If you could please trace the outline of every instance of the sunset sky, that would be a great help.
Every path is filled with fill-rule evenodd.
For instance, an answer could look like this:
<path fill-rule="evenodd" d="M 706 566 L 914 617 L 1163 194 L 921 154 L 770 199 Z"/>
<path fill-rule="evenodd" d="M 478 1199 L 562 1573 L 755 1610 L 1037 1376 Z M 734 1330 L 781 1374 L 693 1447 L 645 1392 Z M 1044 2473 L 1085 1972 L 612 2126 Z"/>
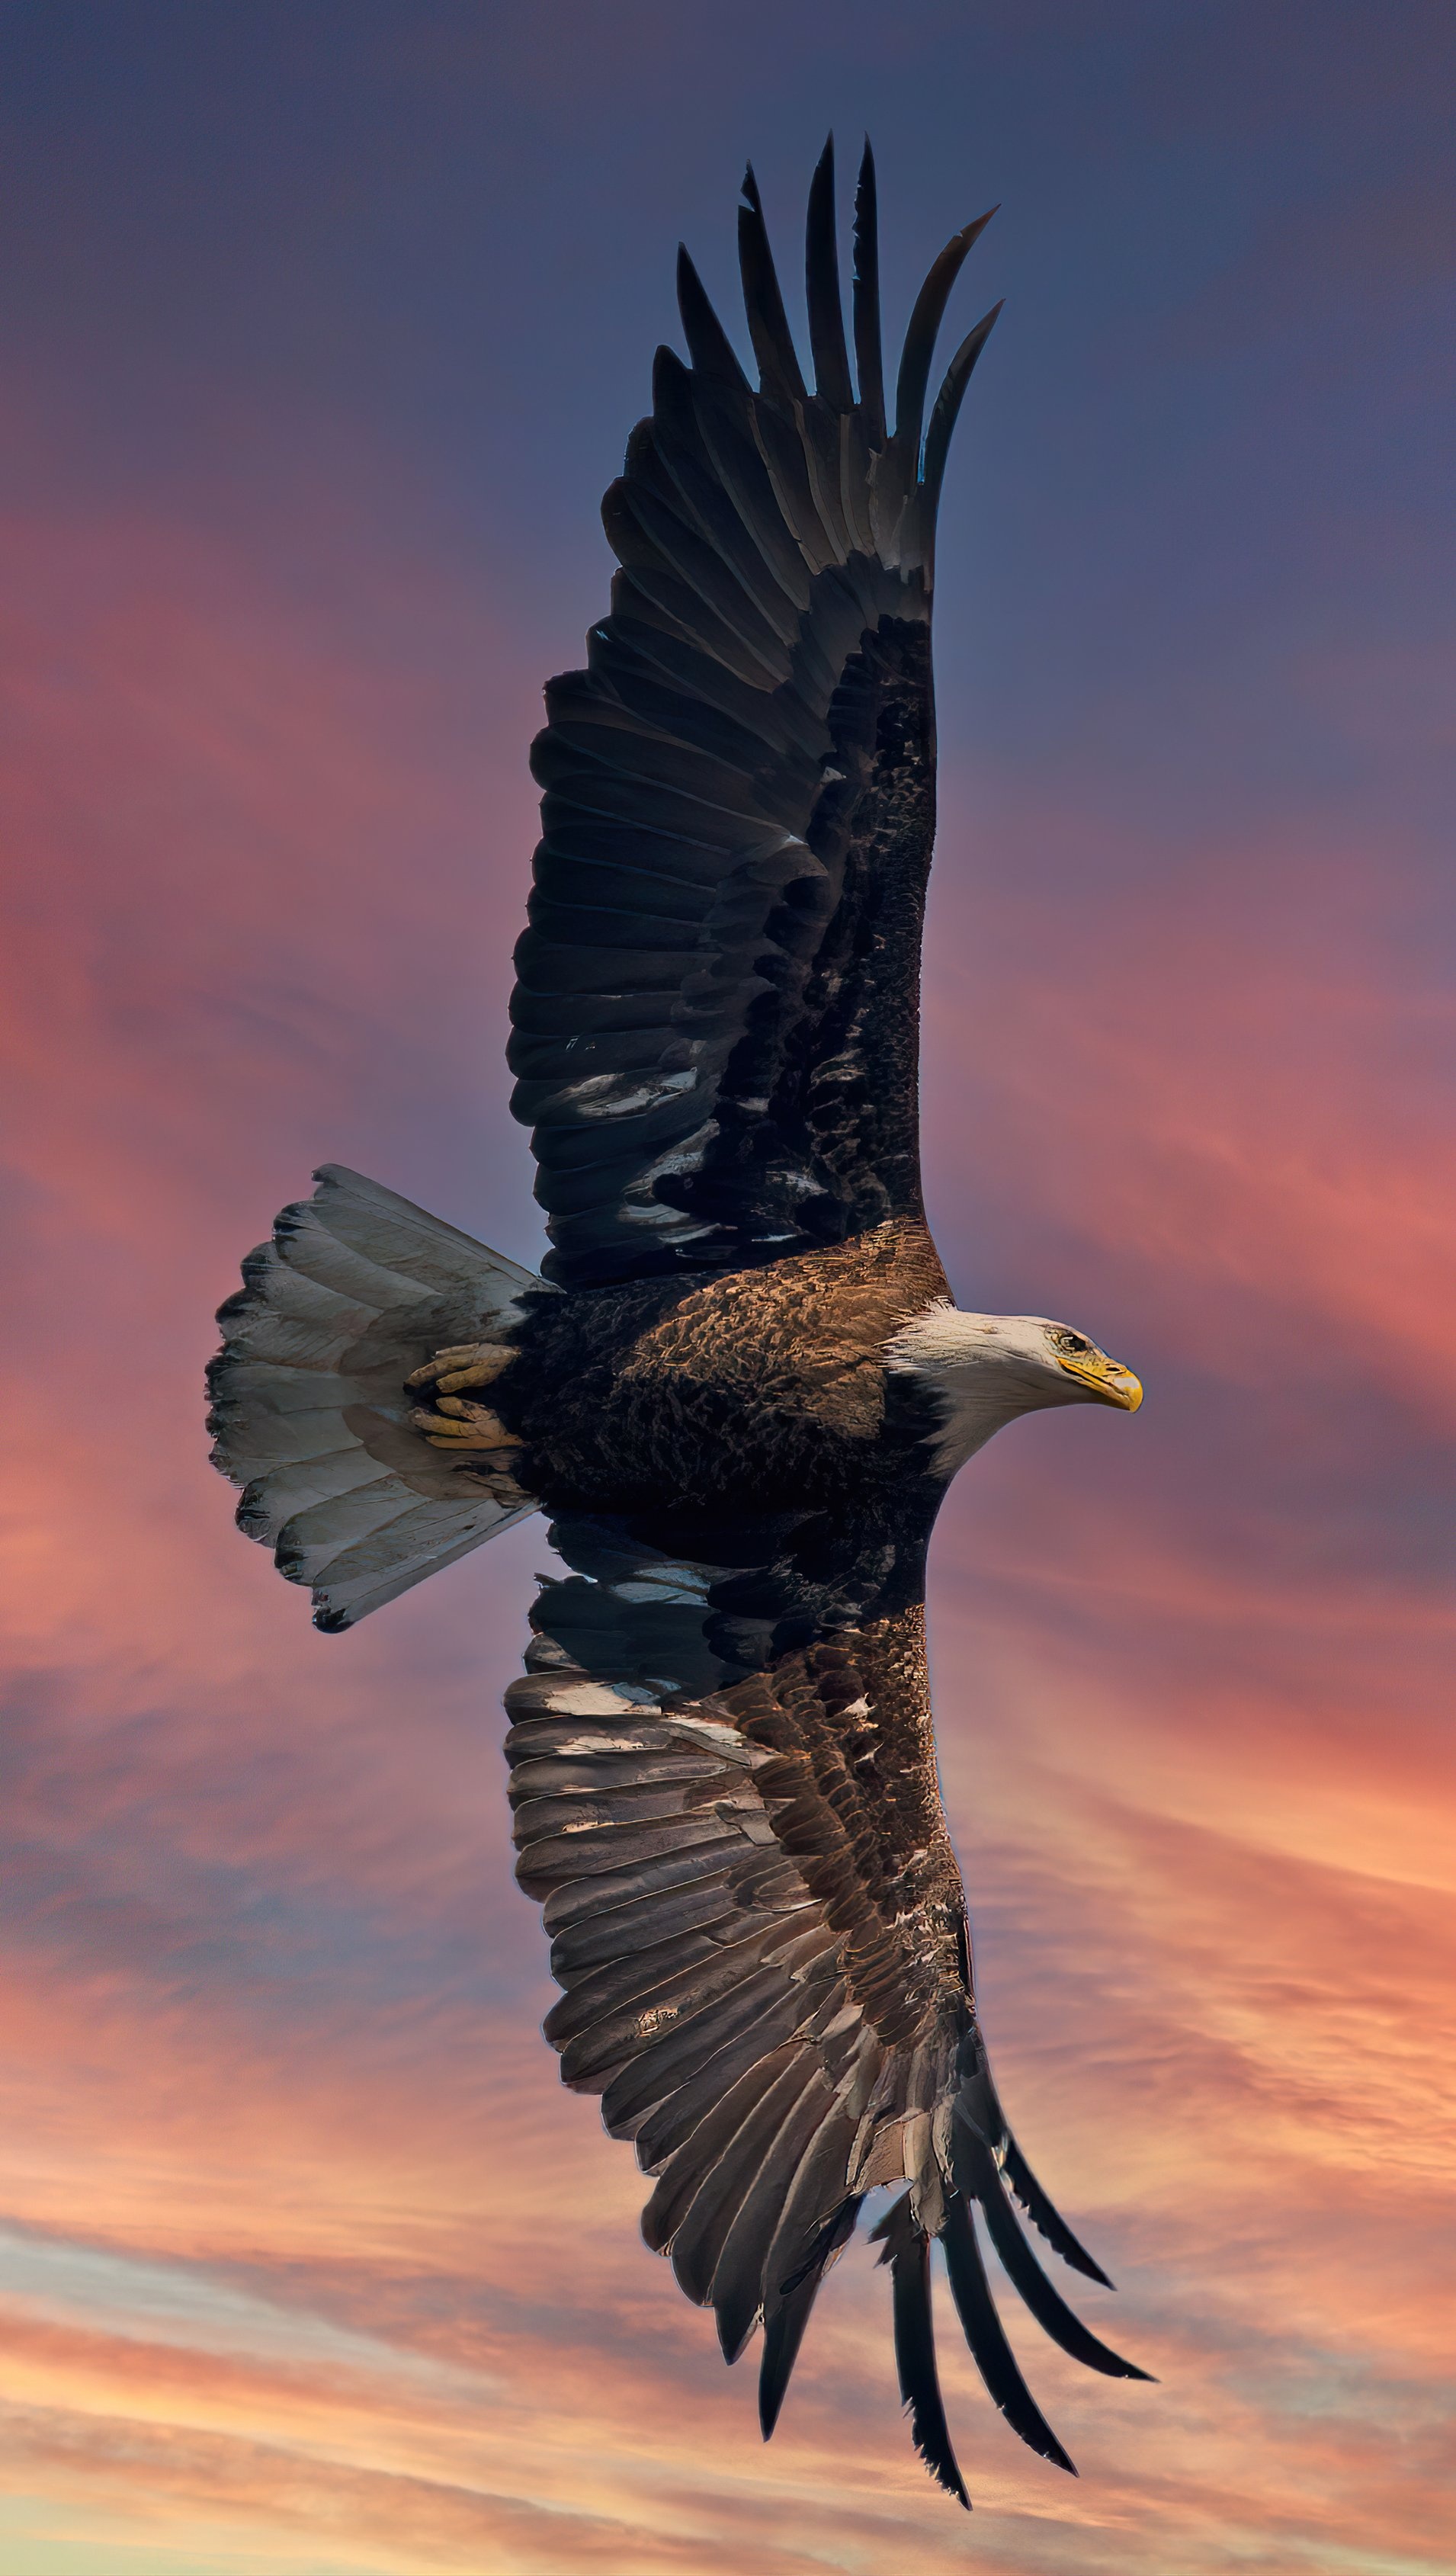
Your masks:
<path fill-rule="evenodd" d="M 3 675 L 6 1710 L 0 1814 L 0 2565 L 16 2576 L 421 2576 L 1448 2576 L 1456 2567 L 1456 1833 L 1449 1524 L 1456 1446 L 1450 465 L 1453 14 L 1447 0 L 659 0 L 12 0 L 0 10 L 0 659 Z M 501 1056 L 536 813 L 525 759 L 547 674 L 577 664 L 610 574 L 597 503 L 646 398 L 682 235 L 731 322 L 735 199 L 750 155 L 789 278 L 810 170 L 831 124 L 845 160 L 874 135 L 891 327 L 946 234 L 1000 199 L 950 318 L 1008 303 L 964 410 L 943 507 L 936 637 L 943 813 L 927 948 L 926 1113 L 931 1220 L 963 1304 L 1067 1316 L 1145 1377 L 1136 1422 L 1093 1408 L 1016 1425 L 960 1479 L 931 1556 L 933 1666 L 943 1767 L 999 2086 L 1028 2156 L 1120 2285 L 1079 2304 L 1158 2384 L 1095 2380 L 1007 2315 L 1030 2376 L 1081 2467 L 1076 2485 L 1017 2444 L 945 2332 L 943 2376 L 974 2517 L 931 2489 L 898 2418 L 885 2273 L 854 2245 L 823 2295 L 776 2441 L 760 2445 L 751 2385 L 636 2234 L 643 2182 L 538 2035 L 552 1993 L 537 1913 L 514 1889 L 499 1740 L 545 1530 L 529 1522 L 339 1640 L 237 1535 L 202 1432 L 201 1373 L 241 1256 L 324 1159 L 353 1164 L 525 1262 L 545 1247 Z"/>

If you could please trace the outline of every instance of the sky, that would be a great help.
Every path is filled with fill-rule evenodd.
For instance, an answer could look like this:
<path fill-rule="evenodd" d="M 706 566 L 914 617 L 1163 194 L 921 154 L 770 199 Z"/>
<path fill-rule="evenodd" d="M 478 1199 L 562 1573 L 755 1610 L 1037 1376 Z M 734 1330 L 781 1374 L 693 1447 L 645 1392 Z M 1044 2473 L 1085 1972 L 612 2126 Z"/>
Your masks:
<path fill-rule="evenodd" d="M 1449 487 L 1454 21 L 1443 0 L 15 0 L 0 8 L 0 727 L 4 954 L 4 1797 L 0 1805 L 0 2545 L 12 2576 L 1450 2576 L 1456 1949 L 1449 1546 L 1455 1416 Z M 1032 1419 L 997 1440 L 955 1488 L 931 1567 L 932 1665 L 948 1808 L 971 1899 L 983 2016 L 1008 2112 L 1028 2155 L 1120 2286 L 1080 2299 L 1094 2327 L 1158 2374 L 1154 2387 L 1092 2379 L 1008 2316 L 1075 2486 L 1012 2438 L 943 2336 L 970 2524 L 929 2486 L 897 2418 L 885 2275 L 851 2247 L 819 2310 L 773 2445 L 754 2422 L 751 2366 L 728 2374 L 710 2322 L 640 2243 L 631 2153 L 602 2135 L 536 2026 L 551 1998 L 544 1939 L 514 1884 L 498 1746 L 545 1532 L 529 1522 L 338 1640 L 312 1632 L 206 1462 L 200 1376 L 239 1260 L 324 1159 L 355 1165 L 521 1260 L 545 1248 L 500 1057 L 535 816 L 526 753 L 541 690 L 606 606 L 599 499 L 673 334 L 672 252 L 680 234 L 731 314 L 734 207 L 747 155 L 789 273 L 810 170 L 830 126 L 879 162 L 888 307 L 953 229 L 999 200 L 951 323 L 1008 298 L 957 435 L 942 518 L 937 617 L 942 823 L 927 946 L 925 1113 L 931 1218 L 961 1302 L 1066 1316 L 1144 1377 L 1136 1421 L 1088 1410 Z"/>

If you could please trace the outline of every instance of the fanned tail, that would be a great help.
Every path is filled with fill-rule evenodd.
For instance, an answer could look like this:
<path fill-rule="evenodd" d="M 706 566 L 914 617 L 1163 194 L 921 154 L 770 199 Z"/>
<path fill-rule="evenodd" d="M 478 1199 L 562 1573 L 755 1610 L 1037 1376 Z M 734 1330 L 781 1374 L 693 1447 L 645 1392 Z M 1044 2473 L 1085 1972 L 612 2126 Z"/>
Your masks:
<path fill-rule="evenodd" d="M 338 1633 L 535 1508 L 510 1477 L 504 1451 L 452 1462 L 421 1436 L 404 1380 L 444 1345 L 508 1345 L 521 1294 L 540 1285 L 531 1274 L 378 1184 L 338 1165 L 325 1165 L 313 1198 L 280 1211 L 271 1241 L 247 1255 L 242 1287 L 218 1312 L 225 1342 L 207 1372 L 214 1465 L 243 1491 L 236 1518 L 246 1534 L 273 1548 L 280 1573 L 312 1589 L 318 1628 Z"/>

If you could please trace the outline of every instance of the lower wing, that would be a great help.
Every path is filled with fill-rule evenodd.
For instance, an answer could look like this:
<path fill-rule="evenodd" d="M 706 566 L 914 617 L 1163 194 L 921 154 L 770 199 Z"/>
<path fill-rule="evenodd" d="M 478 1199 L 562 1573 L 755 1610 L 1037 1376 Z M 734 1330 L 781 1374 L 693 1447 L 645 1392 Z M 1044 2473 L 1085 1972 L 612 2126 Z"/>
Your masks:
<path fill-rule="evenodd" d="M 809 1518 L 728 1529 L 577 1520 L 553 1533 L 574 1573 L 543 1586 L 525 1676 L 507 1695 L 519 1881 L 541 1901 L 562 1996 L 545 2024 L 570 2087 L 601 2093 L 607 2129 L 631 2140 L 654 2185 L 642 2226 L 691 2299 L 714 2308 L 725 2358 L 736 2361 L 761 2321 L 760 2420 L 772 2432 L 817 2290 L 874 2185 L 907 2185 L 875 2232 L 892 2272 L 896 2365 L 916 2447 L 940 2484 L 969 2505 L 945 2422 L 934 2356 L 928 2248 L 941 2241 L 955 2307 L 988 2390 L 1013 2427 L 1041 2456 L 1072 2469 L 1017 2367 L 988 2286 L 978 2231 L 984 2230 L 1033 2315 L 1066 2352 L 1112 2376 L 1147 2377 L 1095 2338 L 1062 2300 L 1025 2239 L 1011 2193 L 1061 2257 L 1093 2280 L 1106 2281 L 1044 2194 L 1006 2129 L 976 2023 L 963 1892 L 938 1803 L 920 1606 L 814 1560 L 823 1535 Z"/>

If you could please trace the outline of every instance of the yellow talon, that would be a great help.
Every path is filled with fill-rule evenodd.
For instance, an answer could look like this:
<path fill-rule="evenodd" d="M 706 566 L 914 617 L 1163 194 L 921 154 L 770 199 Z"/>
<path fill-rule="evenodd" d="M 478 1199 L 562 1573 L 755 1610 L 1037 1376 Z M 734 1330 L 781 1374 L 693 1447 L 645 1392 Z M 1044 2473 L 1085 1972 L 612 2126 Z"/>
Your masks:
<path fill-rule="evenodd" d="M 510 1433 L 497 1414 L 485 1407 L 454 1397 L 443 1397 L 434 1412 L 415 1407 L 410 1420 L 436 1447 L 494 1451 L 519 1449 L 523 1444 Z"/>
<path fill-rule="evenodd" d="M 508 1366 L 515 1353 L 506 1345 L 483 1350 L 439 1378 L 437 1382 L 442 1389 L 454 1392 L 464 1387 L 489 1385 Z"/>
<path fill-rule="evenodd" d="M 406 1387 L 413 1388 L 433 1384 L 443 1391 L 456 1392 L 465 1387 L 487 1385 L 508 1366 L 515 1353 L 509 1344 L 476 1343 L 443 1347 L 405 1379 Z"/>

